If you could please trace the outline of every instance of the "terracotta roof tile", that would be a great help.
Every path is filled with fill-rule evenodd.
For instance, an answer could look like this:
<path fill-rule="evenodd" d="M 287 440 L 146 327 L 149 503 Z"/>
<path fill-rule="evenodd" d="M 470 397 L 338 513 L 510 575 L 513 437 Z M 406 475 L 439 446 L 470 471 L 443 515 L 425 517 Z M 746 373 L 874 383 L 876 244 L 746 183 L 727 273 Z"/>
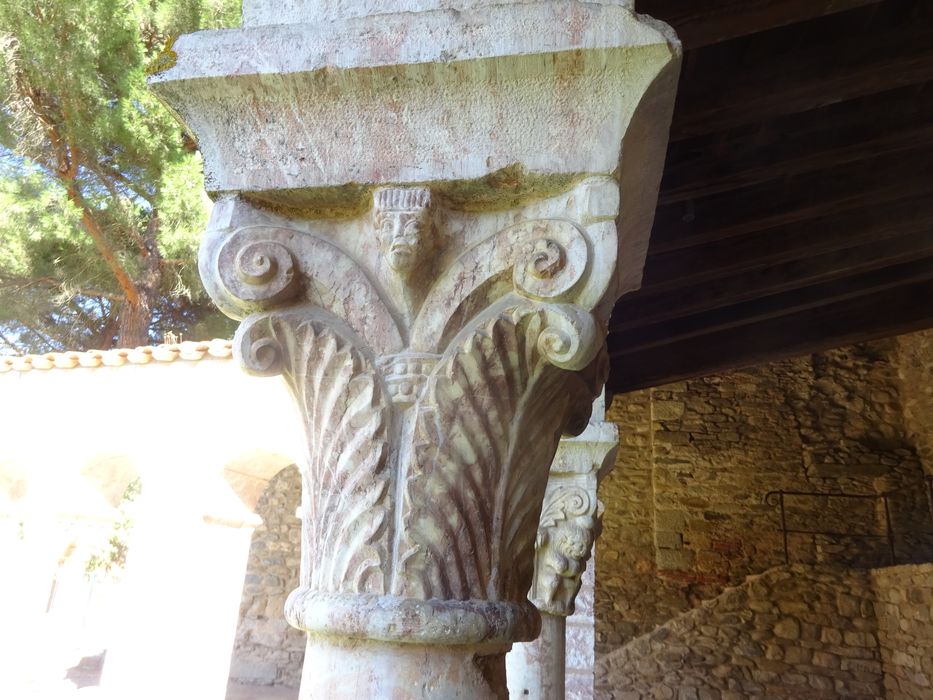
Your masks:
<path fill-rule="evenodd" d="M 23 372 L 33 370 L 68 369 L 81 367 L 90 368 L 105 366 L 112 367 L 148 364 L 152 362 L 167 363 L 178 360 L 187 361 L 198 361 L 206 358 L 227 359 L 232 356 L 232 341 L 219 339 L 208 341 L 188 341 L 171 345 L 145 346 L 131 349 L 93 350 L 82 352 L 74 351 L 36 355 L 16 356 L 0 356 L 0 374 L 11 372 Z"/>

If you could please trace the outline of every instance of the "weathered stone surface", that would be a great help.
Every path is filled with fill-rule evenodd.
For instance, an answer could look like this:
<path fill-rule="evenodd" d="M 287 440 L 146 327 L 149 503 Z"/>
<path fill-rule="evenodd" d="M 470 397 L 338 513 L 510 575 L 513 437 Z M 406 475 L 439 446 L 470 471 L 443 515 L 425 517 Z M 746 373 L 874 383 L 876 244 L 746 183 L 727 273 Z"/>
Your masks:
<path fill-rule="evenodd" d="M 786 697 L 794 688 L 809 687 L 795 693 L 799 697 L 832 699 L 841 696 L 866 699 L 882 697 L 881 653 L 871 632 L 856 631 L 853 620 L 840 617 L 836 611 L 836 594 L 843 591 L 861 600 L 874 597 L 871 577 L 865 572 L 795 565 L 771 570 L 719 595 L 597 661 L 597 698 L 657 698 L 659 689 L 668 689 L 673 697 L 687 687 L 695 697 Z M 806 601 L 806 610 L 795 617 L 780 617 L 749 613 L 753 602 L 777 603 Z M 810 650 L 807 628 L 831 630 L 843 643 Z"/>
<path fill-rule="evenodd" d="M 896 338 L 897 356 L 898 392 L 909 432 L 913 438 L 924 465 L 927 474 L 933 474 L 933 404 L 933 329 Z"/>
<path fill-rule="evenodd" d="M 933 554 L 933 533 L 922 481 L 925 470 L 921 435 L 933 422 L 933 406 L 923 408 L 927 367 L 933 367 L 928 332 L 909 335 L 661 387 L 616 397 L 607 415 L 620 426 L 621 444 L 616 467 L 600 486 L 600 498 L 606 503 L 604 538 L 595 546 L 601 572 L 596 593 L 598 650 L 604 654 L 752 575 L 783 562 L 778 507 L 763 500 L 771 489 L 837 491 L 871 494 L 899 490 L 889 501 L 899 560 L 921 560 Z M 789 525 L 856 533 L 885 534 L 881 501 L 787 499 Z M 789 538 L 791 560 L 871 566 L 889 563 L 886 540 L 796 536 Z M 859 600 L 840 600 L 839 615 L 870 618 Z M 751 603 L 767 608 L 767 601 Z"/>
<path fill-rule="evenodd" d="M 246 3 L 246 28 L 182 36 L 174 45 L 178 61 L 150 81 L 194 133 L 204 154 L 208 188 L 218 199 L 201 250 L 200 269 L 206 288 L 223 311 L 242 320 L 235 351 L 252 374 L 284 376 L 300 408 L 308 439 L 302 494 L 303 548 L 300 583 L 286 603 L 288 621 L 310 634 L 301 696 L 333 696 L 337 671 L 359 673 L 339 692 L 358 697 L 392 693 L 419 678 L 437 677 L 437 683 L 421 685 L 420 697 L 453 697 L 456 686 L 473 698 L 504 695 L 503 653 L 510 643 L 535 637 L 539 617 L 525 597 L 532 580 L 535 536 L 550 465 L 561 433 L 582 431 L 606 373 L 605 328 L 617 296 L 639 284 L 669 125 L 680 48 L 668 29 L 614 3 L 558 2 L 447 5 L 414 1 L 352 5 L 302 2 L 284 7 L 286 23 L 264 24 L 270 5 Z M 539 568 L 542 597 L 553 606 L 575 591 L 590 535 L 556 511 L 547 526 L 549 566 Z M 593 516 L 594 501 L 572 518 Z"/>
<path fill-rule="evenodd" d="M 894 567 L 872 570 L 872 579 L 877 595 L 876 609 L 878 624 L 877 631 L 885 677 L 884 681 L 886 697 L 892 700 L 923 700 L 933 696 L 933 624 L 930 619 L 933 608 L 933 564 Z M 860 670 L 872 670 L 859 666 Z"/>
<path fill-rule="evenodd" d="M 442 647 L 411 644 L 398 645 L 371 641 L 338 639 L 327 640 L 311 637 L 308 644 L 302 678 L 313 679 L 314 698 L 391 698 L 432 697 L 462 700 L 490 697 L 490 687 L 505 687 L 504 648 L 500 646 L 470 647 Z M 301 694 L 307 693 L 308 681 L 303 680 Z"/>
<path fill-rule="evenodd" d="M 244 0 L 243 23 L 247 26 L 255 25 L 291 23 L 327 22 L 337 19 L 378 15 L 403 11 L 452 10 L 467 12 L 471 9 L 488 5 L 508 4 L 500 0 L 330 0 L 326 2 L 319 0 Z M 633 0 L 593 0 L 598 4 L 615 5 L 632 8 Z M 532 2 L 536 0 L 519 0 L 519 2 Z"/>
<path fill-rule="evenodd" d="M 440 194 L 473 208 L 492 209 L 562 191 L 579 175 L 619 173 L 625 216 L 620 223 L 620 239 L 625 255 L 618 265 L 621 291 L 638 288 L 653 214 L 677 72 L 678 47 L 670 29 L 615 3 L 547 2 L 480 3 L 468 11 L 433 9 L 420 2 L 392 3 L 392 10 L 369 18 L 363 11 L 343 12 L 331 22 L 305 22 L 305 13 L 277 15 L 274 25 L 184 35 L 174 44 L 178 62 L 150 82 L 197 136 L 205 161 L 207 188 L 215 193 L 239 192 L 269 205 L 319 216 L 361 214 L 368 209 L 373 187 L 381 184 L 430 185 Z M 620 167 L 619 152 L 624 140 L 626 156 Z M 529 173 L 516 179 L 516 164 Z"/>

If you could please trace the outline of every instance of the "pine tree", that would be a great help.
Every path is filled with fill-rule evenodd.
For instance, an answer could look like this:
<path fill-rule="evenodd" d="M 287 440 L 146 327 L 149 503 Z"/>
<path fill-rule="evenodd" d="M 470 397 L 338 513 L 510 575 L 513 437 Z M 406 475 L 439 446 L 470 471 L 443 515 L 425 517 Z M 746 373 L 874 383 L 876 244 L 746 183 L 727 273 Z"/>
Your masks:
<path fill-rule="evenodd" d="M 54 350 L 143 345 L 170 330 L 192 337 L 227 334 L 231 328 L 209 302 L 197 278 L 196 244 L 205 224 L 209 205 L 203 193 L 200 156 L 175 120 L 146 87 L 145 70 L 172 36 L 197 29 L 237 25 L 240 0 L 0 0 L 0 184 L 0 352 L 45 352 Z"/>

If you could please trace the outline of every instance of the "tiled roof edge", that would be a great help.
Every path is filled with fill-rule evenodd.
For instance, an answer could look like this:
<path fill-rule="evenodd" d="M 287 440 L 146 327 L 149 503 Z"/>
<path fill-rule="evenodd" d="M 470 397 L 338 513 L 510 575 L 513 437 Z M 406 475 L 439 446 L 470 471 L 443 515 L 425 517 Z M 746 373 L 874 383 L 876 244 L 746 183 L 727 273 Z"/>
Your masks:
<path fill-rule="evenodd" d="M 114 367 L 129 365 L 142 365 L 152 363 L 168 363 L 176 361 L 198 361 L 204 359 L 228 359 L 232 357 L 232 340 L 215 339 L 208 341 L 187 341 L 175 344 L 138 347 L 133 349 L 91 350 L 83 352 L 68 352 L 14 356 L 0 356 L 0 374 L 11 372 L 24 372 L 34 370 L 69 369 L 77 368 Z"/>

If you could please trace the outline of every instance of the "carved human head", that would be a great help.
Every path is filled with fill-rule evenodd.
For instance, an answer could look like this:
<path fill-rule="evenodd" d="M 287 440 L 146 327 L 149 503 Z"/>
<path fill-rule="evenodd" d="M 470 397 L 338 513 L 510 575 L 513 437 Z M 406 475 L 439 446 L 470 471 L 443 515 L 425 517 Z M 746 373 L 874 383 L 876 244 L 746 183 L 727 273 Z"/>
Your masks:
<path fill-rule="evenodd" d="M 375 193 L 374 222 L 381 246 L 391 269 L 402 275 L 407 275 L 429 257 L 435 245 L 435 236 L 430 215 L 430 190 L 423 188 L 382 188 Z"/>

